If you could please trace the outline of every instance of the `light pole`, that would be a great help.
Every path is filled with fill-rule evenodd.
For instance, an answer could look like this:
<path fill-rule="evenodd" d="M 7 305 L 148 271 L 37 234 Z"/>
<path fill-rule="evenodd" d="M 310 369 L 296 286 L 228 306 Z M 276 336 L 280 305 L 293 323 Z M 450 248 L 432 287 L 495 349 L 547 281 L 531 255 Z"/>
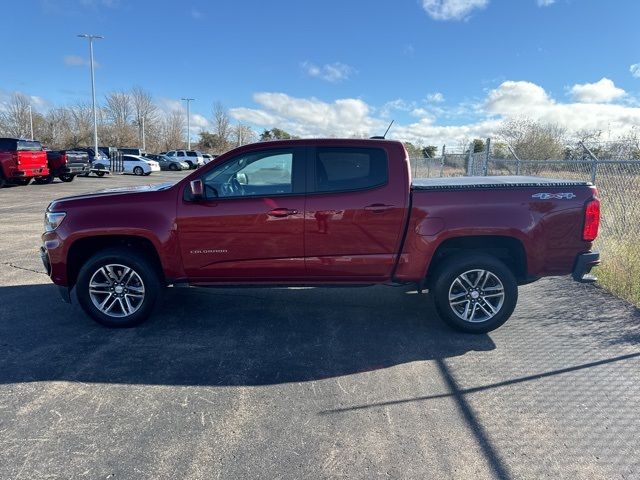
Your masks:
<path fill-rule="evenodd" d="M 103 39 L 104 37 L 97 35 L 83 34 L 79 34 L 78 37 L 89 39 L 90 59 L 91 82 L 92 86 L 92 107 L 94 122 L 94 160 L 98 159 L 98 146 L 97 123 L 96 97 L 95 92 L 94 60 L 93 49 L 93 40 L 98 39 Z"/>
<path fill-rule="evenodd" d="M 144 116 L 141 116 L 139 120 L 137 122 L 133 123 L 138 126 L 139 130 L 139 139 L 141 140 L 142 146 L 142 150 L 146 151 L 145 136 L 145 121 Z"/>
<path fill-rule="evenodd" d="M 29 113 L 30 126 L 31 138 L 32 142 L 34 140 L 33 125 L 32 110 L 32 106 L 30 105 L 28 105 Z"/>
<path fill-rule="evenodd" d="M 196 100 L 193 98 L 181 98 L 181 100 L 186 102 L 187 108 L 187 150 L 191 150 L 190 137 L 190 102 Z"/>
<path fill-rule="evenodd" d="M 145 134 L 145 120 L 144 115 L 141 119 L 142 125 L 142 148 L 146 153 Z"/>

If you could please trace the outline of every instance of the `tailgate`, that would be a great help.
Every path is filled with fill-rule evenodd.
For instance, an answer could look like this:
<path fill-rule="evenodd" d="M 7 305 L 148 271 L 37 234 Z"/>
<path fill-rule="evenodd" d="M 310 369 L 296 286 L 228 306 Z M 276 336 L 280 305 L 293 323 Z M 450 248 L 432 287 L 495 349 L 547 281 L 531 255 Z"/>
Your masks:
<path fill-rule="evenodd" d="M 45 151 L 17 151 L 18 159 L 19 170 L 30 169 L 35 169 L 45 167 L 47 164 L 47 156 Z"/>
<path fill-rule="evenodd" d="M 67 152 L 67 164 L 89 164 L 89 155 L 83 152 L 69 151 L 71 152 Z"/>

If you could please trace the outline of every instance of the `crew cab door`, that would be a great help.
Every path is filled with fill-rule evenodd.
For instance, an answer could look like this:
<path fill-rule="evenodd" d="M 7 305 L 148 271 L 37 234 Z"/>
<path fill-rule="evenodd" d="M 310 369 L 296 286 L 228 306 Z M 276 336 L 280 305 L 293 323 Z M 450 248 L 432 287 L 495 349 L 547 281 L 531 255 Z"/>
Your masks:
<path fill-rule="evenodd" d="M 305 150 L 301 148 L 267 148 L 248 152 L 202 169 L 205 199 L 195 201 L 190 198 L 188 185 L 184 197 L 178 201 L 177 227 L 184 268 L 189 280 L 194 283 L 219 281 L 256 282 L 300 279 L 304 277 L 303 223 L 305 206 Z"/>
<path fill-rule="evenodd" d="M 407 169 L 400 158 L 395 165 L 389 165 L 389 153 L 383 148 L 335 147 L 317 147 L 309 149 L 307 173 L 308 191 L 304 233 L 307 274 L 311 277 L 330 278 L 340 281 L 388 277 L 392 272 L 402 236 L 409 194 Z"/>

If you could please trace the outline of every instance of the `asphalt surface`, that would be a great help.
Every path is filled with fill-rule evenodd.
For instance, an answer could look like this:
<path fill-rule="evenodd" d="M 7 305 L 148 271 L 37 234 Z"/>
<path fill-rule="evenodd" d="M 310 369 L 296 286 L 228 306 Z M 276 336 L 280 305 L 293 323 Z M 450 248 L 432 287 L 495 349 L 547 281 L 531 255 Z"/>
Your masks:
<path fill-rule="evenodd" d="M 488 335 L 474 336 L 451 332 L 437 318 L 429 297 L 402 288 L 384 287 L 345 289 L 170 289 L 157 315 L 138 329 L 114 331 L 95 325 L 78 307 L 62 303 L 40 264 L 37 251 L 44 209 L 56 197 L 108 187 L 178 179 L 182 174 L 164 173 L 146 177 L 78 178 L 73 183 L 0 189 L 0 479 L 132 478 L 403 478 L 438 479 L 459 478 L 640 479 L 640 312 L 595 286 L 574 284 L 567 278 L 545 279 L 520 289 L 520 303 L 508 324 Z"/>

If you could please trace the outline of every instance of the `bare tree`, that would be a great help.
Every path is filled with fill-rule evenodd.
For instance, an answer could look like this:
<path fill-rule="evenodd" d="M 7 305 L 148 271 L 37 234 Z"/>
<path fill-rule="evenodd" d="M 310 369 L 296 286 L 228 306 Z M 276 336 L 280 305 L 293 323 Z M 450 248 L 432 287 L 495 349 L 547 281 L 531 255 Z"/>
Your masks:
<path fill-rule="evenodd" d="M 132 125 L 134 118 L 134 111 L 129 93 L 121 92 L 111 92 L 106 97 L 106 104 L 104 108 L 106 117 L 109 122 L 110 127 L 105 133 L 109 142 L 116 146 L 130 146 L 136 143 L 134 129 Z"/>
<path fill-rule="evenodd" d="M 183 134 L 185 127 L 185 121 L 183 113 L 178 110 L 174 110 L 166 115 L 163 121 L 162 130 L 162 138 L 161 145 L 163 150 L 169 150 L 177 148 L 177 146 L 182 144 L 183 138 Z"/>
<path fill-rule="evenodd" d="M 230 138 L 232 129 L 228 112 L 221 102 L 215 102 L 213 108 L 213 133 L 216 134 L 221 144 L 219 147 L 220 151 L 225 151 L 229 148 L 227 144 Z"/>
<path fill-rule="evenodd" d="M 0 122 L 2 125 L 3 134 L 15 137 L 30 137 L 29 107 L 31 103 L 29 97 L 21 93 L 16 92 L 12 94 L 10 99 L 6 106 L 5 111 L 0 113 Z"/>
<path fill-rule="evenodd" d="M 131 105 L 133 109 L 133 115 L 135 119 L 135 124 L 138 129 L 138 135 L 140 140 L 140 144 L 142 144 L 142 128 L 145 127 L 145 136 L 148 131 L 153 131 L 157 120 L 157 107 L 154 105 L 152 97 L 149 93 L 145 91 L 139 86 L 136 86 L 131 89 L 130 98 Z"/>
<path fill-rule="evenodd" d="M 91 105 L 86 103 L 78 103 L 67 108 L 68 124 L 69 128 L 64 141 L 66 147 L 73 147 L 90 145 L 93 137 L 93 117 Z"/>
<path fill-rule="evenodd" d="M 526 118 L 517 118 L 507 120 L 498 131 L 498 135 L 514 149 L 519 158 L 530 160 L 545 160 L 562 159 L 565 154 L 565 139 L 566 129 L 556 124 L 545 124 Z"/>
<path fill-rule="evenodd" d="M 236 147 L 244 145 L 255 142 L 257 139 L 257 135 L 255 131 L 249 126 L 243 123 L 239 123 L 231 129 L 233 143 Z"/>

